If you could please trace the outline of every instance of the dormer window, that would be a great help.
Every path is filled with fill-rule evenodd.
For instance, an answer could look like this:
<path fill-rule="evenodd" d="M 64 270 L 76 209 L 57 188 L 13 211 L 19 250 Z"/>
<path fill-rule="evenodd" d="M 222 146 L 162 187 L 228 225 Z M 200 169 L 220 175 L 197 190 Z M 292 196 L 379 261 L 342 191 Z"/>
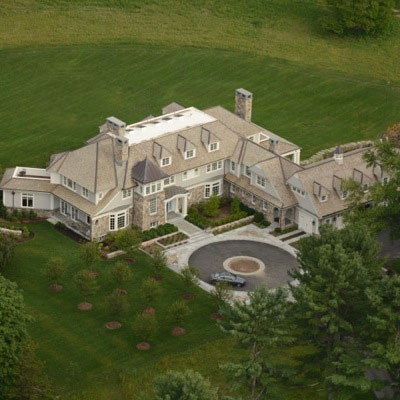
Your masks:
<path fill-rule="evenodd" d="M 328 200 L 328 196 L 324 195 L 323 195 L 319 197 L 319 201 L 322 202 L 326 202 Z"/>
<path fill-rule="evenodd" d="M 189 150 L 185 151 L 185 157 L 183 158 L 187 159 L 194 158 L 195 156 L 195 149 L 191 149 L 193 150 Z"/>
<path fill-rule="evenodd" d="M 122 193 L 122 197 L 123 199 L 130 198 L 132 195 L 132 189 L 125 189 L 127 190 L 123 190 Z"/>
<path fill-rule="evenodd" d="M 89 196 L 89 192 L 87 188 L 83 187 L 81 188 L 82 190 L 82 195 L 83 197 L 88 198 Z"/>
<path fill-rule="evenodd" d="M 266 182 L 265 178 L 262 177 L 257 175 L 257 179 L 256 181 L 258 186 L 264 187 L 266 186 Z"/>
<path fill-rule="evenodd" d="M 219 148 L 219 142 L 213 142 L 215 143 L 210 143 L 209 146 L 209 152 L 217 151 Z"/>
<path fill-rule="evenodd" d="M 247 177 L 251 177 L 251 172 L 249 167 L 247 166 L 245 166 L 245 174 Z"/>
<path fill-rule="evenodd" d="M 161 167 L 163 167 L 171 165 L 171 159 L 173 158 L 169 157 L 164 157 L 166 158 L 162 158 L 161 161 Z"/>

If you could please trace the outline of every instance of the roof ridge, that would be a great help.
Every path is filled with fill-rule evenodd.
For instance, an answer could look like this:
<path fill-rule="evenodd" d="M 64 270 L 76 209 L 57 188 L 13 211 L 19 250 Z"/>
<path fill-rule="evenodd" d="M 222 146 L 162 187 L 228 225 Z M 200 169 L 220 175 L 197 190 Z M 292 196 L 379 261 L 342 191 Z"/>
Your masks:
<path fill-rule="evenodd" d="M 97 193 L 97 181 L 98 173 L 97 175 L 98 167 L 98 142 L 96 142 L 96 154 L 95 169 L 94 190 L 95 188 L 94 192 Z"/>

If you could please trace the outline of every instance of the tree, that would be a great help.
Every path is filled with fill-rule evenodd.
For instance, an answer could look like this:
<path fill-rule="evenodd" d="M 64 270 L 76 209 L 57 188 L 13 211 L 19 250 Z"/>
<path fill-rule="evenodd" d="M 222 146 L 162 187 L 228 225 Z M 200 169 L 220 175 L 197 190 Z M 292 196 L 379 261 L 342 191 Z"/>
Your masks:
<path fill-rule="evenodd" d="M 229 285 L 225 282 L 217 282 L 214 289 L 211 291 L 211 295 L 212 295 L 217 307 L 221 307 L 225 305 L 225 304 L 229 304 L 232 301 L 233 297 L 232 291 L 230 290 Z"/>
<path fill-rule="evenodd" d="M 214 217 L 218 215 L 219 211 L 220 202 L 220 198 L 216 195 L 212 195 L 204 205 L 204 212 L 206 216 L 210 217 Z"/>
<path fill-rule="evenodd" d="M 16 375 L 14 383 L 7 393 L 5 397 L 6 400 L 37 400 L 52 399 L 50 384 L 44 370 L 44 363 L 37 358 L 36 353 L 37 345 L 29 340 L 24 343 L 22 351 L 22 356 L 16 370 Z"/>
<path fill-rule="evenodd" d="M 181 300 L 178 300 L 171 305 L 168 312 L 170 318 L 173 323 L 180 326 L 183 322 L 190 314 L 190 310 L 186 303 Z"/>
<path fill-rule="evenodd" d="M 58 257 L 51 257 L 48 261 L 44 272 L 47 279 L 56 284 L 58 284 L 65 274 L 66 269 L 65 264 L 62 258 Z"/>
<path fill-rule="evenodd" d="M 114 264 L 110 271 L 111 278 L 115 285 L 120 286 L 130 282 L 132 279 L 132 273 L 129 267 L 125 262 L 119 261 L 118 262 Z"/>
<path fill-rule="evenodd" d="M 167 266 L 167 258 L 163 251 L 161 249 L 157 248 L 156 248 L 152 256 L 152 262 L 153 266 L 156 270 L 160 272 L 166 268 Z"/>
<path fill-rule="evenodd" d="M 24 343 L 27 338 L 26 326 L 30 319 L 26 313 L 23 297 L 16 284 L 6 279 L 0 274 L 0 368 L 0 399 L 14 382 L 17 372 L 18 366 L 23 355 Z"/>
<path fill-rule="evenodd" d="M 239 346 L 247 350 L 245 358 L 239 363 L 228 363 L 223 366 L 234 386 L 245 386 L 248 391 L 248 399 L 264 399 L 271 390 L 271 383 L 278 377 L 284 374 L 282 367 L 272 363 L 264 357 L 268 350 L 290 343 L 292 339 L 288 333 L 289 329 L 287 316 L 289 308 L 286 291 L 280 288 L 271 293 L 266 287 L 260 287 L 249 293 L 249 303 L 235 301 L 232 307 L 226 305 L 222 310 L 223 319 L 219 323 L 221 329 L 235 338 Z"/>
<path fill-rule="evenodd" d="M 105 298 L 105 308 L 108 314 L 114 318 L 118 319 L 129 311 L 130 306 L 127 297 L 119 295 L 118 291 L 114 290 L 112 293 Z"/>
<path fill-rule="evenodd" d="M 115 237 L 115 243 L 118 248 L 125 251 L 128 255 L 132 255 L 140 246 L 142 242 L 140 232 L 136 229 L 129 228 L 122 230 L 118 231 Z"/>
<path fill-rule="evenodd" d="M 143 281 L 141 288 L 141 293 L 142 295 L 150 305 L 155 299 L 159 297 L 162 291 L 162 289 L 160 285 L 160 283 L 149 277 Z"/>
<path fill-rule="evenodd" d="M 290 274 L 300 283 L 296 286 L 291 286 L 291 292 L 294 299 L 294 313 L 299 327 L 319 351 L 323 377 L 326 383 L 327 399 L 335 399 L 340 388 L 360 393 L 369 390 L 371 386 L 370 382 L 364 375 L 365 369 L 362 363 L 363 350 L 359 345 L 359 338 L 362 330 L 367 329 L 365 313 L 369 306 L 369 301 L 365 290 L 374 286 L 382 279 L 382 263 L 377 259 L 379 247 L 372 234 L 363 225 L 350 225 L 341 230 L 334 229 L 330 224 L 320 228 L 320 236 L 311 236 L 300 241 L 298 259 L 301 268 Z"/>
<path fill-rule="evenodd" d="M 156 334 L 158 330 L 158 323 L 156 319 L 154 314 L 148 313 L 140 313 L 136 316 L 133 327 L 136 334 L 141 340 L 148 342 L 152 340 Z"/>
<path fill-rule="evenodd" d="M 233 197 L 233 198 L 231 202 L 231 213 L 232 215 L 236 215 L 240 213 L 241 212 L 240 205 L 240 201 L 238 197 L 237 196 Z"/>
<path fill-rule="evenodd" d="M 180 271 L 180 276 L 186 287 L 187 288 L 193 288 L 197 282 L 199 278 L 199 273 L 196 267 L 192 265 L 189 265 L 185 267 Z"/>
<path fill-rule="evenodd" d="M 5 268 L 5 267 L 9 262 L 14 254 L 14 250 L 16 245 L 16 237 L 12 235 L 0 233 L 0 270 Z"/>
<path fill-rule="evenodd" d="M 80 248 L 80 256 L 85 266 L 91 270 L 92 270 L 94 266 L 100 259 L 100 253 L 97 242 L 88 242 L 86 243 L 81 245 Z"/>
<path fill-rule="evenodd" d="M 97 280 L 89 270 L 84 269 L 76 273 L 74 277 L 74 282 L 77 289 L 86 301 L 87 297 L 92 296 L 96 293 L 99 288 L 97 282 Z"/>
<path fill-rule="evenodd" d="M 394 6 L 394 0 L 327 0 L 328 11 L 329 13 L 323 24 L 330 30 L 338 34 L 352 34 L 361 35 L 365 34 L 374 35 L 382 33 L 386 31 L 390 28 L 393 21 L 393 14 L 392 9 Z"/>
<path fill-rule="evenodd" d="M 186 370 L 182 372 L 176 371 L 169 371 L 165 374 L 157 377 L 154 382 L 154 387 L 156 396 L 156 400 L 218 400 L 218 390 L 212 387 L 211 383 L 200 374 L 191 370 Z"/>

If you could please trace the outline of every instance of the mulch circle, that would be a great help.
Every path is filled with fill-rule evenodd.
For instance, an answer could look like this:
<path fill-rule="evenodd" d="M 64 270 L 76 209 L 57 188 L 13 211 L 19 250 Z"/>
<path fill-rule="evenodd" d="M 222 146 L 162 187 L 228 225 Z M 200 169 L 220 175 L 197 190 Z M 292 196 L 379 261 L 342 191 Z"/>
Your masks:
<path fill-rule="evenodd" d="M 156 281 L 160 281 L 164 279 L 165 278 L 161 275 L 157 274 L 155 275 L 154 276 L 153 274 L 152 279 Z"/>
<path fill-rule="evenodd" d="M 194 295 L 190 293 L 186 293 L 182 295 L 182 299 L 188 301 L 192 300 L 194 299 Z"/>
<path fill-rule="evenodd" d="M 141 342 L 136 345 L 136 348 L 139 350 L 145 351 L 150 349 L 150 347 L 151 347 L 149 343 L 145 342 Z"/>
<path fill-rule="evenodd" d="M 133 258 L 125 258 L 125 262 L 129 264 L 135 263 L 135 259 Z"/>
<path fill-rule="evenodd" d="M 128 291 L 124 289 L 117 288 L 116 290 L 115 288 L 116 293 L 121 296 L 126 296 L 128 293 Z"/>
<path fill-rule="evenodd" d="M 154 314 L 156 310 L 153 307 L 149 306 L 150 307 L 146 307 L 143 312 L 145 314 Z"/>
<path fill-rule="evenodd" d="M 213 320 L 220 320 L 222 319 L 222 315 L 220 313 L 216 312 L 214 313 L 212 313 L 210 317 Z"/>
<path fill-rule="evenodd" d="M 82 302 L 78 304 L 78 309 L 82 311 L 84 311 L 91 310 L 93 307 L 92 303 L 86 302 Z"/>
<path fill-rule="evenodd" d="M 110 330 L 114 330 L 119 329 L 123 326 L 122 325 L 120 322 L 116 321 L 110 321 L 105 324 L 105 327 Z"/>
<path fill-rule="evenodd" d="M 48 289 L 51 291 L 56 293 L 62 291 L 63 289 L 63 285 L 56 284 L 52 284 L 50 285 L 49 285 Z"/>
<path fill-rule="evenodd" d="M 183 328 L 179 327 L 176 327 L 171 330 L 171 334 L 174 336 L 181 336 L 185 334 L 186 332 L 187 331 Z"/>

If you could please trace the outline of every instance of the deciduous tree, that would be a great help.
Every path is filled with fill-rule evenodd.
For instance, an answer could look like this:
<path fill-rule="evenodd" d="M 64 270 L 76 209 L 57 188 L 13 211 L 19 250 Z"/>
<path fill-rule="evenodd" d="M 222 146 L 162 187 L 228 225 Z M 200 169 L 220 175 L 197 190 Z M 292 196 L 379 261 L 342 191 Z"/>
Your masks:
<path fill-rule="evenodd" d="M 0 270 L 4 269 L 5 267 L 11 259 L 14 253 L 14 251 L 16 244 L 16 240 L 15 236 L 7 234 L 0 233 Z"/>
<path fill-rule="evenodd" d="M 125 262 L 121 261 L 116 262 L 112 268 L 111 267 L 110 274 L 111 278 L 115 285 L 120 286 L 130 282 L 132 279 L 132 274 L 131 270 Z"/>
<path fill-rule="evenodd" d="M 93 275 L 91 271 L 87 270 L 78 271 L 74 277 L 74 282 L 76 287 L 80 294 L 84 297 L 86 302 L 87 297 L 92 296 L 96 293 L 99 288 L 97 283 L 97 279 Z"/>
<path fill-rule="evenodd" d="M 65 264 L 62 258 L 58 257 L 51 257 L 48 261 L 44 271 L 45 275 L 50 281 L 56 283 L 54 284 L 58 284 L 65 274 L 66 269 Z"/>
<path fill-rule="evenodd" d="M 86 268 L 93 269 L 95 265 L 100 259 L 100 253 L 97 242 L 88 242 L 86 243 L 81 245 L 80 250 L 80 256 Z"/>

